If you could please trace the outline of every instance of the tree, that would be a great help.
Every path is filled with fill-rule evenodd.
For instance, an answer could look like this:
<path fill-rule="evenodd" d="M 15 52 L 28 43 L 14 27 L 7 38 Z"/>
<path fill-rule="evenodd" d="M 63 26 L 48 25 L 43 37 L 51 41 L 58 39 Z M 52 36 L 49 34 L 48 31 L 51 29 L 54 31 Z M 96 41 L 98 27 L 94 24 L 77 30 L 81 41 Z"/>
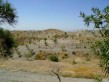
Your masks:
<path fill-rule="evenodd" d="M 5 23 L 5 22 L 9 24 L 10 25 L 12 25 L 16 23 L 16 19 L 17 17 L 16 13 L 16 9 L 12 7 L 12 5 L 8 2 L 7 1 L 5 2 L 2 0 L 0 0 L 0 23 Z"/>
<path fill-rule="evenodd" d="M 101 63 L 103 66 L 103 67 L 105 74 L 109 74 L 109 6 L 106 7 L 102 10 L 101 10 L 98 8 L 92 8 L 92 12 L 93 14 L 87 16 L 87 15 L 81 12 L 80 13 L 80 17 L 82 17 L 83 18 L 86 25 L 89 26 L 91 23 L 94 24 L 94 28 L 97 28 L 99 31 L 100 37 L 97 41 L 96 40 L 94 44 L 92 44 L 92 49 L 96 55 L 100 57 Z"/>
<path fill-rule="evenodd" d="M 54 38 L 54 43 L 57 44 L 58 43 L 57 38 Z"/>
<path fill-rule="evenodd" d="M 48 46 L 47 42 L 47 38 L 44 38 L 45 44 L 47 46 Z"/>
<path fill-rule="evenodd" d="M 12 57 L 12 55 L 11 55 L 13 51 L 13 47 L 15 47 L 15 42 L 13 37 L 11 33 L 10 32 L 10 31 L 2 29 L 1 27 L 0 29 L 0 56 L 3 57 L 7 58 L 8 57 Z M 8 24 L 13 26 L 16 22 L 16 17 L 17 19 L 16 13 L 16 11 L 15 13 L 16 9 L 12 7 L 12 6 L 7 0 L 6 2 L 2 0 L 0 0 L 0 23 L 8 23 Z"/>
<path fill-rule="evenodd" d="M 12 55 L 11 55 L 13 51 L 13 47 L 16 47 L 15 40 L 13 38 L 12 33 L 11 35 L 10 31 L 6 30 L 3 30 L 1 27 L 0 29 L 0 56 L 5 58 L 10 57 L 12 57 Z"/>

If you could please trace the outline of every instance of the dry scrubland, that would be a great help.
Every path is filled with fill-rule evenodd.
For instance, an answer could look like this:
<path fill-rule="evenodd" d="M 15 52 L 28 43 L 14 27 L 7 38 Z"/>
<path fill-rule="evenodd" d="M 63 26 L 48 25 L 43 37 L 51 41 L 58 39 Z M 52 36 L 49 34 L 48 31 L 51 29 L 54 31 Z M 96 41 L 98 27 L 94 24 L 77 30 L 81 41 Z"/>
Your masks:
<path fill-rule="evenodd" d="M 7 61 L 1 60 L 0 63 L 0 68 L 13 71 L 20 71 L 37 73 L 46 74 L 53 74 L 52 71 L 57 71 L 59 68 L 59 74 L 62 76 L 67 77 L 86 78 L 94 78 L 98 75 L 104 77 L 101 67 L 102 67 L 99 63 L 99 58 L 94 55 L 91 51 L 90 49 L 90 45 L 95 41 L 95 37 L 96 39 L 100 36 L 96 36 L 97 32 L 87 31 L 66 32 L 54 29 L 47 29 L 49 30 L 37 31 L 12 31 L 13 34 L 16 39 L 18 46 L 18 48 L 16 48 L 12 58 Z"/>

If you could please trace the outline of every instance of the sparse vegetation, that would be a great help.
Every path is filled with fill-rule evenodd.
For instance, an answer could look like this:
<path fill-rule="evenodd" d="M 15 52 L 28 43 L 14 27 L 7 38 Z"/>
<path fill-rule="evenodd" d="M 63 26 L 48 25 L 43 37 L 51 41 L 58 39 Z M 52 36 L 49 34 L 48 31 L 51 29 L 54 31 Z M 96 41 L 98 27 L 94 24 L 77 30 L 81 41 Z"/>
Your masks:
<path fill-rule="evenodd" d="M 92 8 L 92 13 L 93 14 L 89 15 L 84 14 L 86 13 L 80 12 L 80 17 L 82 17 L 84 22 L 88 26 L 93 23 L 95 29 L 98 29 L 96 30 L 79 30 L 71 32 L 70 30 L 68 31 L 63 31 L 55 29 L 40 30 L 36 31 L 37 30 L 32 28 L 35 28 L 27 25 L 30 25 L 35 24 L 35 21 L 37 22 L 35 26 L 38 27 L 46 26 L 44 28 L 48 26 L 53 27 L 57 27 L 62 26 L 61 29 L 67 29 L 62 27 L 69 27 L 73 26 L 70 21 L 69 17 L 65 17 L 71 14 L 72 13 L 68 14 L 70 7 L 71 9 L 74 5 L 71 7 L 71 3 L 67 8 L 69 2 L 65 3 L 66 1 L 61 5 L 63 8 L 59 8 L 60 2 L 54 4 L 53 6 L 58 6 L 53 8 L 51 2 L 48 1 L 47 4 L 38 5 L 39 6 L 38 9 L 41 9 L 42 14 L 38 13 L 38 19 L 39 18 L 43 19 L 43 24 L 41 19 L 36 20 L 38 21 L 34 20 L 32 15 L 36 15 L 34 14 L 28 13 L 32 16 L 31 17 L 30 21 L 24 19 L 23 21 L 19 23 L 19 27 L 21 25 L 27 26 L 34 30 L 28 30 L 24 28 L 26 30 L 21 30 L 22 26 L 19 30 L 16 30 L 8 31 L 12 29 L 7 30 L 0 27 L 0 71 L 1 75 L 4 75 L 0 78 L 0 82 L 7 81 L 17 82 L 20 81 L 24 82 L 28 81 L 33 82 L 38 81 L 39 82 L 42 77 L 46 77 L 43 81 L 49 82 L 45 79 L 51 78 L 49 79 L 53 78 L 50 82 L 55 82 L 56 78 L 51 74 L 53 74 L 57 76 L 59 82 L 61 82 L 61 75 L 63 81 L 72 80 L 72 78 L 67 79 L 63 77 L 73 77 L 78 80 L 80 78 L 86 78 L 84 79 L 80 79 L 81 82 L 84 81 L 90 81 L 94 80 L 96 82 L 103 82 L 105 77 L 107 81 L 107 79 L 109 74 L 109 6 L 105 7 L 103 10 L 99 10 L 103 7 L 99 8 Z M 14 26 L 17 22 L 16 18 L 17 18 L 16 10 L 11 3 L 8 2 L 8 0 L 0 0 L 0 24 L 4 24 L 7 23 L 5 28 L 7 28 L 7 24 L 14 27 Z M 56 12 L 56 19 L 53 19 L 52 18 L 52 12 L 54 16 L 55 14 L 54 12 L 58 9 L 54 9 L 59 7 L 58 11 L 60 10 L 60 9 L 65 11 L 68 8 L 66 16 L 61 11 L 60 12 Z M 32 9 L 31 7 L 37 8 L 37 5 L 33 6 L 29 7 L 21 7 L 22 10 L 27 10 L 24 8 L 28 8 L 28 10 Z M 22 16 L 29 17 L 27 11 L 25 16 L 25 11 L 24 11 Z M 32 75 L 31 79 L 29 80 L 29 75 Z M 77 20 L 74 22 L 74 26 L 76 24 Z M 15 75 L 9 76 L 9 75 L 13 73 Z M 91 48 L 94 53 L 90 52 Z M 49 13 L 49 9 L 53 11 Z M 69 21 L 66 21 L 66 22 L 62 19 L 65 19 Z M 20 74 L 20 77 L 15 77 Z M 59 18 L 58 22 L 55 20 Z M 39 80 L 36 78 L 35 77 L 39 77 Z M 47 8 L 47 13 L 45 13 L 45 12 Z M 50 24 L 48 24 L 48 20 L 49 20 Z M 80 24 L 79 20 L 77 24 Z M 34 78 L 34 81 L 30 80 Z M 47 21 L 44 22 L 45 18 Z M 32 18 L 32 20 L 32 23 L 30 22 Z M 22 77 L 21 79 L 16 79 L 19 78 Z M 40 3 L 40 0 L 37 2 Z M 62 23 L 66 23 L 67 24 L 62 24 Z M 45 7 L 41 6 L 45 5 Z M 65 9 L 64 6 L 67 7 Z M 3 76 L 7 76 L 4 78 Z M 12 2 L 15 0 L 11 1 Z M 19 4 L 18 2 L 17 5 Z M 48 6 L 50 5 L 51 7 Z M 36 11 L 38 12 L 39 10 Z M 24 24 L 27 23 L 29 24 Z M 103 72 L 102 70 L 103 67 Z M 24 75 L 27 74 L 26 76 Z"/>
<path fill-rule="evenodd" d="M 95 59 L 96 57 L 94 59 L 90 59 L 89 55 L 87 55 L 87 58 L 85 54 L 86 54 L 86 52 L 88 48 L 88 45 L 89 43 L 87 43 L 87 37 L 85 36 L 85 34 L 82 33 L 81 36 L 79 39 L 78 36 L 76 36 L 76 33 L 78 34 L 79 31 L 75 33 L 74 32 L 72 32 L 73 35 L 75 35 L 75 36 L 73 36 L 73 39 L 72 39 L 72 36 L 68 36 L 68 38 L 63 38 L 64 31 L 62 34 L 56 34 L 59 35 L 60 37 L 56 38 L 58 40 L 58 44 L 57 45 L 54 45 L 54 37 L 53 37 L 54 35 L 49 35 L 49 38 L 46 39 L 46 40 L 44 40 L 44 37 L 45 37 L 46 33 L 44 33 L 44 32 L 40 31 L 40 35 L 37 35 L 37 31 L 31 32 L 31 31 L 25 31 L 23 32 L 23 31 L 19 31 L 17 32 L 17 31 L 14 31 L 14 32 L 12 31 L 13 34 L 16 35 L 16 32 L 19 36 L 16 38 L 18 42 L 19 41 L 19 43 L 18 44 L 20 44 L 18 48 L 16 48 L 16 51 L 20 51 L 20 53 L 22 56 L 21 56 L 22 58 L 21 58 L 21 61 L 23 61 L 23 63 L 21 65 L 24 65 L 24 66 L 21 66 L 17 62 L 16 65 L 19 65 L 19 67 L 15 67 L 16 69 L 18 69 L 18 70 L 20 69 L 24 71 L 24 70 L 27 71 L 29 69 L 29 71 L 34 71 L 34 72 L 37 72 L 39 69 L 37 69 L 37 67 L 35 66 L 36 64 L 34 64 L 38 62 L 38 64 L 37 65 L 40 67 L 42 72 L 46 72 L 46 71 L 42 71 L 42 68 L 44 68 L 44 70 L 50 71 L 48 70 L 48 68 L 46 68 L 46 67 L 49 67 L 50 68 L 51 66 L 48 66 L 48 64 L 50 63 L 50 65 L 52 64 L 53 65 L 60 63 L 63 65 L 63 69 L 61 70 L 61 74 L 62 76 L 66 76 L 67 77 L 68 76 L 68 77 L 79 77 L 80 78 L 80 77 L 83 77 L 83 78 L 94 78 L 95 75 L 94 75 L 95 74 L 95 70 L 97 69 L 98 72 L 101 70 L 101 67 L 98 65 L 98 63 L 93 63 L 93 62 L 95 62 Z M 92 70 L 93 68 L 91 68 L 89 67 L 86 69 L 86 68 L 84 68 L 78 72 L 74 70 L 75 66 L 77 66 L 78 71 L 80 67 L 78 67 L 79 65 L 81 65 L 81 67 L 85 65 L 86 67 L 90 65 L 90 63 L 93 63 L 95 67 L 95 70 Z M 28 43 L 29 39 L 31 39 L 31 38 L 35 38 L 31 40 L 32 41 L 31 44 Z M 83 40 L 81 38 L 83 38 L 83 35 L 85 39 L 82 41 L 82 43 L 81 42 L 79 43 L 80 40 Z M 45 46 L 45 41 L 47 41 L 47 43 L 49 46 Z M 44 64 L 42 65 L 42 63 L 46 63 L 46 67 L 43 67 L 44 66 Z M 86 48 L 84 49 L 84 51 L 81 50 L 84 48 L 84 46 L 86 46 Z M 23 59 L 32 60 L 32 61 L 27 61 Z M 22 43 L 24 41 L 24 44 L 21 45 L 20 43 Z M 34 45 L 34 42 L 36 42 L 37 45 Z M 29 65 L 34 65 L 34 66 L 31 66 L 31 69 Z M 23 37 L 23 41 L 22 40 L 20 37 Z M 76 75 L 72 73 L 75 72 L 76 73 Z M 42 33 L 44 33 L 42 38 Z M 86 71 L 83 71 L 83 69 L 85 69 Z M 25 66 L 26 63 L 28 66 Z M 27 33 L 29 37 L 27 37 Z M 68 70 L 65 69 L 69 68 Z M 33 35 L 36 35 L 33 37 Z M 79 47 L 76 47 L 76 46 L 79 46 Z M 22 53 L 22 51 L 25 53 Z M 50 62 L 50 61 L 53 61 L 53 62 Z M 91 61 L 88 60 L 90 59 Z M 102 73 L 100 72 L 101 75 Z M 49 34 L 49 32 L 47 34 Z M 13 61 L 15 61 L 14 59 Z M 50 60 L 49 62 L 48 60 Z M 39 66 L 40 64 L 41 66 Z M 93 65 L 91 67 L 93 67 Z M 87 72 L 87 70 L 89 71 Z M 81 72 L 80 74 L 79 72 Z M 93 72 L 92 74 L 91 72 Z M 35 33 L 35 34 L 32 33 Z M 24 62 L 27 62 L 27 63 Z M 28 68 L 25 68 L 28 67 Z M 67 33 L 69 35 L 69 34 Z M 51 57 L 51 59 L 50 58 Z"/>

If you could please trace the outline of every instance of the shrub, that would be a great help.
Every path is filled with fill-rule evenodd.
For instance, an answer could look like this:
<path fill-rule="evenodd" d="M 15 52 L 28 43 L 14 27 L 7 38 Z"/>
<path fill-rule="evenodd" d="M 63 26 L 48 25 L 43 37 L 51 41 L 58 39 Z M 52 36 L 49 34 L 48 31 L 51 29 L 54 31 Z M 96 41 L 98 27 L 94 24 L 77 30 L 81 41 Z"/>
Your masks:
<path fill-rule="evenodd" d="M 64 52 L 60 52 L 58 53 L 59 59 L 65 59 L 69 57 L 67 53 Z"/>
<path fill-rule="evenodd" d="M 64 59 L 68 58 L 68 54 L 64 54 L 62 57 L 62 59 Z"/>
<path fill-rule="evenodd" d="M 74 51 L 71 53 L 74 55 L 76 55 L 76 52 Z"/>
<path fill-rule="evenodd" d="M 67 38 L 68 36 L 67 32 L 64 33 L 64 38 Z"/>
<path fill-rule="evenodd" d="M 58 62 L 59 61 L 58 56 L 55 55 L 57 54 L 54 54 L 50 56 L 50 60 L 56 62 Z"/>
<path fill-rule="evenodd" d="M 62 46 L 61 47 L 62 51 L 67 51 L 64 45 Z"/>
<path fill-rule="evenodd" d="M 0 30 L 0 56 L 5 58 L 10 57 L 12 57 L 13 49 L 17 46 L 14 39 L 12 33 L 11 35 L 10 31 L 2 29 L 1 27 Z"/>
<path fill-rule="evenodd" d="M 90 61 L 91 59 L 91 58 L 89 54 L 90 53 L 86 53 L 85 55 L 86 61 Z"/>
<path fill-rule="evenodd" d="M 48 46 L 47 39 L 48 38 L 44 38 L 45 47 L 46 46 Z"/>
<path fill-rule="evenodd" d="M 43 60 L 47 59 L 47 55 L 45 51 L 39 51 L 39 53 L 35 55 L 35 58 L 33 59 L 38 60 Z"/>
<path fill-rule="evenodd" d="M 77 63 L 73 58 L 73 60 L 72 64 L 77 64 Z"/>
<path fill-rule="evenodd" d="M 34 55 L 30 52 L 29 52 L 25 54 L 25 56 L 27 59 L 27 60 L 33 56 Z"/>
<path fill-rule="evenodd" d="M 57 38 L 55 38 L 54 41 L 55 44 L 59 43 L 57 42 Z"/>
<path fill-rule="evenodd" d="M 94 82 L 103 82 L 103 80 L 101 76 L 97 76 L 94 78 Z"/>

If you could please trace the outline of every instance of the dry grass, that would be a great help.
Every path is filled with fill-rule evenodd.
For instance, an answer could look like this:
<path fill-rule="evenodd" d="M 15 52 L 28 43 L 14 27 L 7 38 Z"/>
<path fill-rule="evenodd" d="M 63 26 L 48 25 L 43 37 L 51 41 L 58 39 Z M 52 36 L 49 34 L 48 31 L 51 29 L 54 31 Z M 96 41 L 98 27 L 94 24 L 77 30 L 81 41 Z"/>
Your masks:
<path fill-rule="evenodd" d="M 39 53 L 35 55 L 35 58 L 33 59 L 39 60 L 43 60 L 47 59 L 47 53 L 44 51 L 39 51 Z"/>
<path fill-rule="evenodd" d="M 71 74 L 69 74 L 70 77 L 76 77 L 76 78 L 94 78 L 95 76 L 99 74 L 102 75 L 101 68 L 100 67 L 89 67 L 89 66 L 77 66 L 78 67 L 68 68 L 64 70 L 67 70 L 67 72 L 71 73 Z M 68 74 L 66 73 L 67 75 L 64 74 L 63 76 L 68 76 Z M 74 73 L 72 74 L 72 73 Z M 70 72 L 69 71 L 70 71 Z"/>
<path fill-rule="evenodd" d="M 101 77 L 105 77 L 105 76 L 102 71 L 102 69 L 103 68 L 99 67 L 98 62 L 98 60 L 96 60 L 92 61 L 83 63 L 79 63 L 75 64 L 71 67 L 66 68 L 61 71 L 63 71 L 62 74 L 64 77 L 70 77 L 83 78 L 90 78 L 88 79 L 93 78 L 94 78 L 98 75 L 103 76 Z"/>
<path fill-rule="evenodd" d="M 61 62 L 57 62 L 59 63 L 48 61 L 50 60 L 38 60 L 34 61 L 18 60 L 8 60 L 10 61 L 6 61 L 0 62 L 0 68 L 4 68 L 8 70 L 19 71 L 31 72 L 40 73 L 45 73 L 49 74 L 53 73 L 51 71 L 58 68 L 56 67 L 58 67 L 61 69 L 60 72 L 62 76 L 66 77 L 70 77 L 83 78 L 93 78 L 97 75 L 99 75 L 103 76 L 103 74 L 101 68 L 98 66 L 97 61 L 91 61 L 87 63 L 78 63 L 74 65 L 70 64 L 71 63 Z M 94 63 L 92 62 L 96 62 L 95 63 Z"/>

